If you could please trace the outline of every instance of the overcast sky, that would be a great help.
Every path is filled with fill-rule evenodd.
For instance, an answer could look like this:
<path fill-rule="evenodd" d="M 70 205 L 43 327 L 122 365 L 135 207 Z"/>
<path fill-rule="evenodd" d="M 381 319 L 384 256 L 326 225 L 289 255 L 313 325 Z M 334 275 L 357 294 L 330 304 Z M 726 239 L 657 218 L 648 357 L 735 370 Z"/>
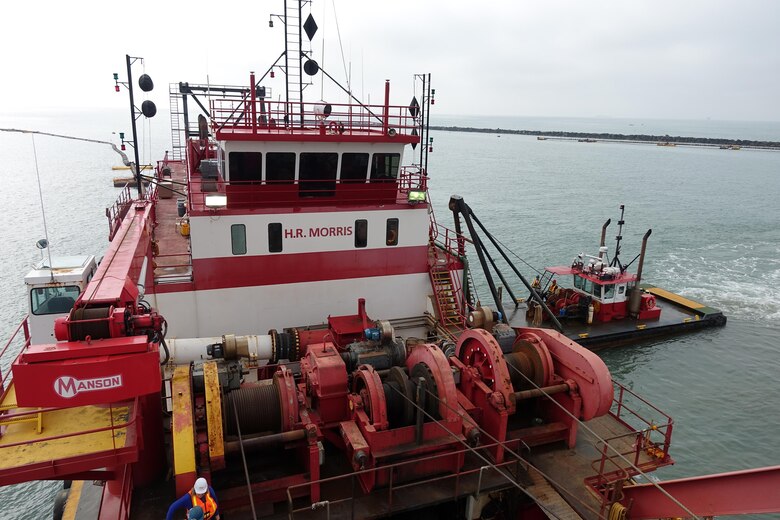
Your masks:
<path fill-rule="evenodd" d="M 391 79 L 394 103 L 405 104 L 412 98 L 412 73 L 432 72 L 437 113 L 451 115 L 490 115 L 758 120 L 780 121 L 780 2 L 773 0 L 709 1 L 519 1 L 475 2 L 408 0 L 315 0 L 309 9 L 321 27 L 312 44 L 315 59 L 344 85 L 350 70 L 354 93 L 381 104 L 384 79 Z M 140 0 L 79 2 L 11 0 L 3 3 L 3 27 L 0 31 L 1 113 L 16 113 L 39 109 L 86 107 L 125 107 L 127 98 L 114 93 L 113 71 L 126 78 L 124 54 L 145 57 L 145 68 L 157 87 L 150 97 L 163 109 L 168 107 L 167 84 L 174 81 L 207 82 L 223 84 L 248 84 L 248 71 L 264 72 L 283 49 L 283 25 L 268 28 L 269 13 L 283 13 L 282 1 L 177 2 Z M 319 76 L 307 93 L 309 101 L 320 100 Z M 327 89 L 322 97 L 331 102 L 344 102 L 343 97 Z M 276 74 L 275 96 L 284 90 Z M 140 64 L 133 68 L 136 75 L 143 71 Z M 339 39 L 333 11 L 338 15 Z"/>

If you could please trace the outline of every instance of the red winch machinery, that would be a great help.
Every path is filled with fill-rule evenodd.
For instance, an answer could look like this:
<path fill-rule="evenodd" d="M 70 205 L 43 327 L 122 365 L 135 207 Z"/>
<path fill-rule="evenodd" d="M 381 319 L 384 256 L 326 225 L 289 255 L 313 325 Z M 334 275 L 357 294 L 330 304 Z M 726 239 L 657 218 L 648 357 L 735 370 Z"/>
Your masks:
<path fill-rule="evenodd" d="M 164 444 L 158 441 L 162 436 L 160 347 L 165 348 L 165 320 L 143 301 L 138 284 L 145 284 L 153 269 L 145 267 L 151 262 L 150 240 L 154 210 L 151 201 L 135 201 L 124 208 L 120 226 L 94 276 L 67 317 L 58 319 L 55 324 L 56 343 L 26 346 L 11 366 L 17 406 L 49 410 L 74 409 L 89 406 L 108 408 L 121 403 L 129 416 L 142 418 L 130 425 L 121 451 L 112 440 L 113 449 L 94 454 L 82 448 L 72 453 L 64 448 L 61 454 L 51 447 L 56 462 L 40 465 L 36 478 L 70 478 L 84 474 L 111 480 L 119 463 L 133 462 L 132 480 L 138 485 L 151 482 L 158 477 L 164 465 Z M 53 431 L 64 431 L 56 438 L 78 439 L 80 434 L 66 421 L 49 417 L 44 420 Z M 115 439 L 125 434 L 116 423 L 101 429 L 101 425 L 81 424 L 79 429 L 113 433 Z"/>
<path fill-rule="evenodd" d="M 355 316 L 329 317 L 327 328 L 305 328 L 270 331 L 266 355 L 250 346 L 253 337 L 225 336 L 207 349 L 213 359 L 199 365 L 178 365 L 172 380 L 174 469 L 178 493 L 188 490 L 197 474 L 219 479 L 220 470 L 231 470 L 225 456 L 241 457 L 248 474 L 258 475 L 261 483 L 252 485 L 255 498 L 269 502 L 287 500 L 287 487 L 313 483 L 296 489 L 316 503 L 321 497 L 319 481 L 325 457 L 332 457 L 332 447 L 344 455 L 366 493 L 393 480 L 397 483 L 459 470 L 464 465 L 464 447 L 488 446 L 494 464 L 504 461 L 506 447 L 564 441 L 571 447 L 575 444 L 578 420 L 587 420 L 608 412 L 614 394 L 609 372 L 599 357 L 552 330 L 507 328 L 495 336 L 483 329 L 467 330 L 453 343 L 396 338 L 390 322 L 369 320 L 361 299 Z M 268 364 L 249 369 L 242 383 L 229 382 L 240 360 L 268 358 Z M 221 501 L 239 508 L 246 495 L 246 486 L 221 492 Z M 425 458 L 425 463 L 397 464 Z"/>

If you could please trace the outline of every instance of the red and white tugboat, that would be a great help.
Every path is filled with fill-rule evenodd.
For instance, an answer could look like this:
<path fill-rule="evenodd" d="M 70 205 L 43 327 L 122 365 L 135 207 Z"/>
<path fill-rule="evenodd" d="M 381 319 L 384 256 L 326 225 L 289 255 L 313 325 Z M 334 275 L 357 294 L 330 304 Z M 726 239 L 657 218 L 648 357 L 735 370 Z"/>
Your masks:
<path fill-rule="evenodd" d="M 534 279 L 532 286 L 543 297 L 543 301 L 549 312 L 545 313 L 537 301 L 532 300 L 526 308 L 525 322 L 538 325 L 543 321 L 550 322 L 553 315 L 568 336 L 589 347 L 601 347 L 632 342 L 641 338 L 654 337 L 726 324 L 726 317 L 718 310 L 642 281 L 647 242 L 653 230 L 648 230 L 644 236 L 640 253 L 626 265 L 620 259 L 625 207 L 621 205 L 615 251 L 611 258 L 605 240 L 610 219 L 603 225 L 598 255 L 578 254 L 570 266 L 546 267 L 541 277 Z M 638 259 L 637 271 L 633 273 L 627 269 Z"/>
<path fill-rule="evenodd" d="M 310 16 L 304 24 L 302 2 L 285 6 L 287 101 L 276 101 L 252 73 L 246 87 L 182 84 L 172 87 L 174 149 L 157 167 L 149 190 L 133 198 L 127 190 L 109 212 L 111 243 L 98 269 L 54 328 L 56 341 L 33 345 L 26 319 L 0 352 L 13 358 L 12 370 L 0 374 L 0 486 L 44 478 L 74 482 L 58 496 L 60 518 L 99 519 L 162 518 L 176 498 L 193 491 L 197 477 L 207 478 L 225 518 L 368 518 L 441 509 L 473 519 L 491 512 L 514 518 L 622 518 L 630 510 L 663 517 L 720 514 L 722 503 L 685 493 L 703 482 L 677 484 L 684 499 L 657 500 L 658 487 L 629 486 L 633 477 L 671 463 L 672 419 L 613 381 L 601 359 L 557 331 L 492 323 L 493 312 L 485 309 L 481 328 L 465 329 L 468 300 L 462 295 L 464 234 L 435 225 L 427 195 L 428 116 L 433 96 L 429 76 L 421 76 L 421 102 L 391 105 L 388 85 L 383 105 L 312 103 L 304 101 L 301 72 L 316 73 L 318 66 L 300 43 L 316 26 Z M 754 485 L 739 475 L 719 480 L 733 487 Z M 203 110 L 198 125 L 189 125 L 192 100 Z M 417 144 L 421 151 L 406 168 L 404 152 Z"/>

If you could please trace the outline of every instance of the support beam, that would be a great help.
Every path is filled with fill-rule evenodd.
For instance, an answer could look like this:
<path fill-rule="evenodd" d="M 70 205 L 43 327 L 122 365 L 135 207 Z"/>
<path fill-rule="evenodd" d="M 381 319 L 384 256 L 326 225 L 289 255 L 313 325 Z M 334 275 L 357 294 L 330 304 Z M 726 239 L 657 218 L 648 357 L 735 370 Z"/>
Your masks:
<path fill-rule="evenodd" d="M 215 361 L 210 361 L 203 364 L 207 422 L 209 449 L 209 457 L 212 471 L 225 468 L 225 452 L 223 431 L 222 424 L 222 410 L 221 397 L 217 365 Z"/>
<path fill-rule="evenodd" d="M 190 370 L 190 365 L 181 365 L 176 367 L 172 380 L 172 433 L 174 468 L 174 473 L 176 485 L 176 496 L 181 496 L 189 491 L 196 479 L 195 445 L 194 424 Z"/>
<path fill-rule="evenodd" d="M 780 466 L 762 468 L 661 482 L 662 488 L 698 516 L 705 517 L 728 515 L 773 513 L 780 512 Z M 626 504 L 632 503 L 629 515 L 631 520 L 668 517 L 683 517 L 689 515 L 651 484 L 623 487 Z"/>

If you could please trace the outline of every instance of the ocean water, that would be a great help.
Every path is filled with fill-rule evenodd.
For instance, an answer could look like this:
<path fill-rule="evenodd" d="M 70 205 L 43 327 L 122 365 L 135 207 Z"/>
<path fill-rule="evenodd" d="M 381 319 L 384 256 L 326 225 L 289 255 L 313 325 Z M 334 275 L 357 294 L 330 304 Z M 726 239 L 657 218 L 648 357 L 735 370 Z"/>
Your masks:
<path fill-rule="evenodd" d="M 643 395 L 675 419 L 671 453 L 678 463 L 655 474 L 664 479 L 780 464 L 780 381 L 780 205 L 780 153 L 775 152 L 560 141 L 540 141 L 527 136 L 436 132 L 429 165 L 430 192 L 440 224 L 452 225 L 447 203 L 450 194 L 461 194 L 495 236 L 532 267 L 569 263 L 578 252 L 596 252 L 602 223 L 612 217 L 609 236 L 615 235 L 619 204 L 626 204 L 623 259 L 630 260 L 638 251 L 643 233 L 652 227 L 644 278 L 667 288 L 724 310 L 730 320 L 725 328 L 600 352 L 616 379 Z M 35 141 L 50 243 L 55 254 L 101 253 L 107 243 L 107 223 L 103 212 L 119 192 L 110 185 L 119 157 L 107 146 L 37 136 Z M 43 230 L 31 136 L 0 132 L 0 200 L 7 223 L 0 231 L 3 260 L 0 264 L 0 337 L 6 338 L 26 312 L 23 277 L 40 255 L 35 245 Z M 639 120 L 447 117 L 432 117 L 432 124 L 539 130 L 598 131 L 780 140 L 780 123 Z M 101 139 L 112 139 L 111 132 L 127 130 L 124 112 L 0 117 L 0 128 L 24 128 Z M 47 519 L 59 483 L 33 483 L 0 489 L 0 514 L 5 519 Z M 146 136 L 155 151 L 143 153 L 154 160 L 168 147 L 168 133 L 156 128 Z M 534 272 L 521 261 L 520 268 L 530 277 Z M 480 297 L 489 302 L 489 294 L 481 284 Z M 9 360 L 0 360 L 3 371 Z"/>

